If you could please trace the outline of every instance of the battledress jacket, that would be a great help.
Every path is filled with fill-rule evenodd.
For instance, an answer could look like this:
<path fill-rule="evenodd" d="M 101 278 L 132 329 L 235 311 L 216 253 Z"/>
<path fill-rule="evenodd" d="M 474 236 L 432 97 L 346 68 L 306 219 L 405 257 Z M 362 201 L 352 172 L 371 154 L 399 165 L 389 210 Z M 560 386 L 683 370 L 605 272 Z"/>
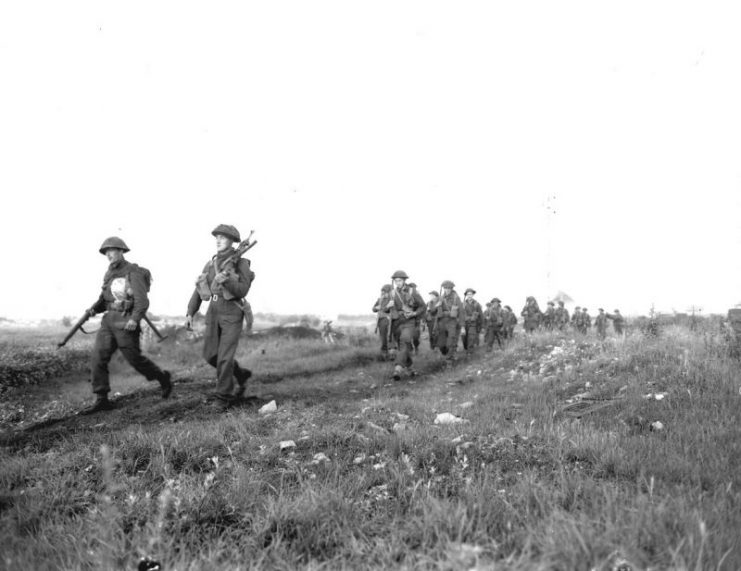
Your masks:
<path fill-rule="evenodd" d="M 98 299 L 91 308 L 98 314 L 106 311 L 119 300 L 114 294 L 114 290 L 125 292 L 126 303 L 128 308 L 126 312 L 132 320 L 139 322 L 147 312 L 149 305 L 146 282 L 143 270 L 137 265 L 123 259 L 110 265 L 103 279 L 102 290 Z"/>
<path fill-rule="evenodd" d="M 219 254 L 206 264 L 202 272 L 208 274 L 207 283 L 211 284 L 211 294 L 222 296 L 225 290 L 241 305 L 241 301 L 247 294 L 251 285 L 253 275 L 250 269 L 250 261 L 240 258 L 239 262 L 234 266 L 234 270 L 230 271 L 228 279 L 220 285 L 214 283 L 215 274 L 221 271 L 222 264 L 234 253 L 235 249 L 231 249 L 224 253 Z M 202 301 L 197 289 L 195 289 L 188 304 L 187 314 L 192 316 L 196 314 L 200 308 Z"/>

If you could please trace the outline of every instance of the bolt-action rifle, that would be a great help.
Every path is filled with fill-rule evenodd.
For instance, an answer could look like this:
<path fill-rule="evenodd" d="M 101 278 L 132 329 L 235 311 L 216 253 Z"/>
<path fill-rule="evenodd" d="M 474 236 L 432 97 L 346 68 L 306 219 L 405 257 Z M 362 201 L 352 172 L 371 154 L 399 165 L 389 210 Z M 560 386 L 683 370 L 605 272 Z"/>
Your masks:
<path fill-rule="evenodd" d="M 88 332 L 82 327 L 90 318 L 92 316 L 89 310 L 86 310 L 82 317 L 78 320 L 65 337 L 62 341 L 57 344 L 57 348 L 63 347 L 75 334 L 78 330 L 82 330 L 86 335 L 93 332 Z"/>

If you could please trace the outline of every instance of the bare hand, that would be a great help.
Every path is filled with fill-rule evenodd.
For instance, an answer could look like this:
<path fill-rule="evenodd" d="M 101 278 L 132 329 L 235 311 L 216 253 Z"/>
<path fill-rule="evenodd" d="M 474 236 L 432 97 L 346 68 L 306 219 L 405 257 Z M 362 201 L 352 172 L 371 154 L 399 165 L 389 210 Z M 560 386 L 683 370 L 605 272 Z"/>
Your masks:
<path fill-rule="evenodd" d="M 131 319 L 129 319 L 123 328 L 127 331 L 135 331 L 138 326 L 138 324 L 135 320 Z"/>
<path fill-rule="evenodd" d="M 387 303 L 386 308 L 392 308 L 394 305 L 394 301 L 392 300 Z"/>
<path fill-rule="evenodd" d="M 221 272 L 217 274 L 216 273 L 215 279 L 216 283 L 221 284 L 225 282 L 229 277 L 228 273 L 224 271 Z"/>
<path fill-rule="evenodd" d="M 191 330 L 192 330 L 193 318 L 192 316 L 188 315 L 186 315 L 186 329 Z"/>
<path fill-rule="evenodd" d="M 92 307 L 88 309 L 87 308 L 86 312 L 89 317 L 91 317 L 95 316 L 96 312 Z"/>

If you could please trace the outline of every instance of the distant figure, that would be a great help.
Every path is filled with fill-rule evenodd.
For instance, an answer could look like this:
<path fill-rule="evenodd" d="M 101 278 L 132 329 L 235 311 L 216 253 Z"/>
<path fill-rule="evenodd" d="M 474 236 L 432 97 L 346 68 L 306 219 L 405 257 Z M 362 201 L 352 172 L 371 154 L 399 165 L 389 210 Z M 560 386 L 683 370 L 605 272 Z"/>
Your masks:
<path fill-rule="evenodd" d="M 90 316 L 104 312 L 100 328 L 97 333 L 91 360 L 91 371 L 92 389 L 96 397 L 94 403 L 81 411 L 84 415 L 100 411 L 111 410 L 115 406 L 107 399 L 110 388 L 108 364 L 118 348 L 124 357 L 135 370 L 145 376 L 147 380 L 156 380 L 160 383 L 162 398 L 168 398 L 172 390 L 171 375 L 169 371 L 163 370 L 141 353 L 140 345 L 141 323 L 149 306 L 148 294 L 150 276 L 149 271 L 125 260 L 124 255 L 129 249 L 123 240 L 117 237 L 110 237 L 104 241 L 99 250 L 108 260 L 109 266 L 104 276 L 102 290 L 98 299 L 87 311 Z"/>
<path fill-rule="evenodd" d="M 614 332 L 618 335 L 623 335 L 625 322 L 623 317 L 618 309 L 614 309 L 613 314 L 607 314 L 608 319 L 612 320 Z"/>
<path fill-rule="evenodd" d="M 540 310 L 536 300 L 533 296 L 528 296 L 526 299 L 526 304 L 521 312 L 521 316 L 524 318 L 523 325 L 526 332 L 531 333 L 537 329 L 541 321 L 542 312 Z"/>
<path fill-rule="evenodd" d="M 503 335 L 505 339 L 513 339 L 514 335 L 514 330 L 518 322 L 517 317 L 514 313 L 512 309 L 509 305 L 505 305 L 502 312 L 503 322 Z"/>
<path fill-rule="evenodd" d="M 388 359 L 390 328 L 391 319 L 389 305 L 391 298 L 390 294 L 392 289 L 390 284 L 384 284 L 381 289 L 380 296 L 374 305 L 372 310 L 377 316 L 376 330 L 379 336 L 381 345 L 380 350 L 380 354 L 383 359 Z"/>
<path fill-rule="evenodd" d="M 574 313 L 571 318 L 571 324 L 572 328 L 575 332 L 579 330 L 579 323 L 581 319 L 581 315 L 580 306 L 576 306 L 574 310 Z"/>
<path fill-rule="evenodd" d="M 554 320 L 555 318 L 555 327 L 560 331 L 564 331 L 566 327 L 569 323 L 569 311 L 565 308 L 564 301 L 558 301 L 559 307 L 555 309 Z"/>
<path fill-rule="evenodd" d="M 599 312 L 595 319 L 595 327 L 599 338 L 604 340 L 606 338 L 607 330 L 607 321 L 608 319 L 605 313 L 603 308 L 599 308 L 598 311 Z"/>
<path fill-rule="evenodd" d="M 459 334 L 465 317 L 465 313 L 463 303 L 458 294 L 454 290 L 455 285 L 451 280 L 446 280 L 441 283 L 442 293 L 437 303 L 437 341 L 441 354 L 445 356 L 448 361 L 453 361 L 457 350 Z"/>
<path fill-rule="evenodd" d="M 419 348 L 421 336 L 421 327 L 422 321 L 426 312 L 427 307 L 425 304 L 425 311 L 420 315 L 418 315 L 415 321 L 415 327 L 413 339 L 414 354 L 417 355 L 419 351 Z M 417 294 L 417 285 L 411 281 L 408 285 L 408 287 L 413 295 Z"/>
<path fill-rule="evenodd" d="M 425 315 L 426 325 L 428 331 L 430 347 L 433 350 L 437 349 L 437 330 L 438 312 L 437 303 L 439 300 L 439 296 L 438 292 L 433 290 L 429 292 L 430 297 L 427 306 Z"/>
<path fill-rule="evenodd" d="M 412 356 L 415 330 L 419 319 L 423 316 L 426 309 L 426 304 L 416 291 L 408 287 L 405 283 L 409 276 L 404 271 L 396 271 L 392 276 L 393 285 L 390 302 L 392 335 L 399 342 L 399 348 L 396 357 L 392 379 L 400 381 L 402 374 L 406 373 L 412 376 L 416 374 L 411 367 L 413 363 Z"/>
<path fill-rule="evenodd" d="M 331 325 L 332 321 L 328 320 L 324 321 L 324 325 L 322 331 L 322 340 L 326 343 L 331 344 L 335 344 L 335 335 Z"/>
<path fill-rule="evenodd" d="M 579 326 L 579 330 L 582 334 L 587 335 L 588 331 L 591 326 L 591 318 L 588 312 L 587 308 L 583 308 L 580 315 Z"/>
<path fill-rule="evenodd" d="M 549 301 L 547 304 L 547 308 L 543 316 L 543 325 L 547 330 L 552 331 L 555 325 L 555 305 L 553 301 Z"/>
<path fill-rule="evenodd" d="M 234 226 L 221 224 L 210 233 L 215 237 L 216 254 L 207 262 L 198 278 L 186 311 L 186 326 L 192 328 L 193 318 L 204 301 L 210 301 L 205 318 L 206 326 L 204 337 L 203 359 L 216 369 L 216 388 L 211 405 L 216 412 L 224 412 L 245 393 L 247 380 L 253 375 L 250 370 L 239 365 L 235 356 L 245 317 L 244 300 L 255 276 L 250 267 L 250 260 L 241 257 L 235 262 L 233 258 L 236 252 L 235 244 L 239 244 L 241 240 L 239 232 Z"/>
<path fill-rule="evenodd" d="M 502 348 L 502 339 L 504 324 L 503 314 L 499 298 L 494 297 L 487 305 L 487 308 L 484 313 L 485 333 L 485 345 L 488 351 L 492 351 L 494 342 L 498 344 L 499 348 Z"/>
<path fill-rule="evenodd" d="M 473 352 L 479 345 L 479 334 L 483 327 L 483 309 L 479 302 L 474 299 L 476 292 L 473 288 L 468 288 L 464 293 L 464 331 L 462 339 L 464 350 L 468 352 Z"/>

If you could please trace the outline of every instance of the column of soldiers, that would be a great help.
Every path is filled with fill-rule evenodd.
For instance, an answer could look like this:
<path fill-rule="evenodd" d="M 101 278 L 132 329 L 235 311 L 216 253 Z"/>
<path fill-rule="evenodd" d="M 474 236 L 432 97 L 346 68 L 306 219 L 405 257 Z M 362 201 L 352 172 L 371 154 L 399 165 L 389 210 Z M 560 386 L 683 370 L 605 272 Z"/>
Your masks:
<path fill-rule="evenodd" d="M 414 376 L 411 354 L 418 354 L 422 328 L 427 328 L 430 349 L 438 352 L 448 361 L 456 360 L 459 338 L 465 353 L 472 353 L 479 347 L 481 333 L 486 351 L 492 351 L 495 343 L 501 349 L 505 341 L 512 338 L 518 319 L 509 305 L 502 306 L 501 300 L 495 297 L 483 307 L 474 297 L 477 292 L 472 288 L 466 289 L 462 300 L 455 290 L 455 284 L 448 279 L 442 282 L 440 291 L 430 290 L 426 304 L 419 295 L 416 284 L 406 282 L 409 278 L 405 272 L 397 271 L 392 276 L 392 285 L 386 284 L 382 286 L 380 294 L 372 309 L 377 317 L 376 332 L 380 337 L 381 359 L 395 358 L 394 379 L 398 379 L 405 375 Z M 539 329 L 565 332 L 570 326 L 579 333 L 586 335 L 592 325 L 592 319 L 586 308 L 577 307 L 571 317 L 563 300 L 548 302 L 546 311 L 541 311 L 535 298 L 529 295 L 521 312 L 525 333 L 531 333 Z M 623 334 L 624 319 L 617 308 L 611 315 L 600 308 L 594 323 L 597 334 L 602 339 L 606 338 L 608 320 L 612 321 L 615 334 Z M 402 331 L 407 332 L 402 340 Z"/>

